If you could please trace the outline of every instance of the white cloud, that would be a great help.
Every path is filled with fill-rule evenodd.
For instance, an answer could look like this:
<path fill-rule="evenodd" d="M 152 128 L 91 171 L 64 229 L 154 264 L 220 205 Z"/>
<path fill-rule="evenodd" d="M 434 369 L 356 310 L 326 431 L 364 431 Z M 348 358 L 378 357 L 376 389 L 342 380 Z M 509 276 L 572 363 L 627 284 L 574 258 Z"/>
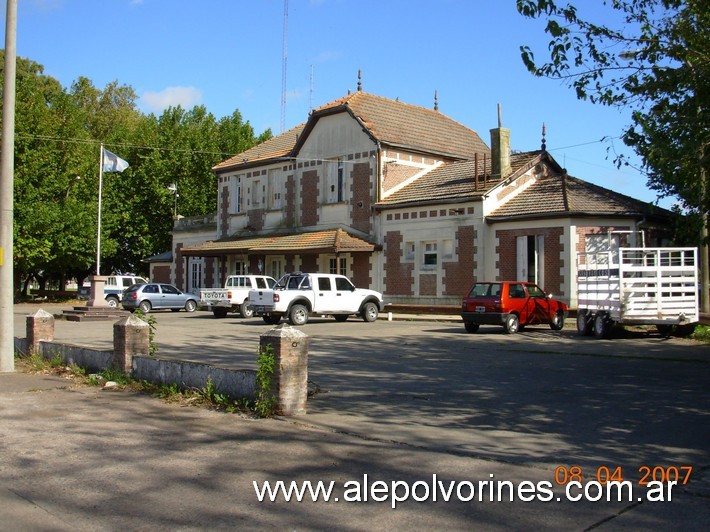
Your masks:
<path fill-rule="evenodd" d="M 202 92 L 198 89 L 194 87 L 168 87 L 159 92 L 144 92 L 141 97 L 141 101 L 145 109 L 152 112 L 159 112 L 171 107 L 181 106 L 185 109 L 190 109 L 196 105 L 200 104 L 202 100 Z"/>
<path fill-rule="evenodd" d="M 313 58 L 311 62 L 318 63 L 324 63 L 334 61 L 340 59 L 340 53 L 335 51 L 323 51 Z"/>

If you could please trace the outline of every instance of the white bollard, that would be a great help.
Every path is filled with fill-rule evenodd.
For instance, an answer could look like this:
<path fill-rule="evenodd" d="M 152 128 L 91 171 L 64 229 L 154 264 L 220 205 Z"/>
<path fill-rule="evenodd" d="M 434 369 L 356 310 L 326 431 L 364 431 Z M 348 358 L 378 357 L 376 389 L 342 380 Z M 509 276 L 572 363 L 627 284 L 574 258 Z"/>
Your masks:
<path fill-rule="evenodd" d="M 388 321 L 392 321 L 392 312 L 388 312 Z"/>

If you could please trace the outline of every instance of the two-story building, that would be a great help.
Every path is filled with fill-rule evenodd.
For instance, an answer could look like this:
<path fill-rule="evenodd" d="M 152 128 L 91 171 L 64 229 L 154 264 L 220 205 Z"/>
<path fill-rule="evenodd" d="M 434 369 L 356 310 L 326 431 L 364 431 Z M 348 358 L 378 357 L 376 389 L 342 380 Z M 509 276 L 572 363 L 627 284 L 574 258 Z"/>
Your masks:
<path fill-rule="evenodd" d="M 491 131 L 491 148 L 475 132 L 434 109 L 411 105 L 359 91 L 313 110 L 305 123 L 214 166 L 218 179 L 218 202 L 216 216 L 179 220 L 174 229 L 170 280 L 190 292 L 204 286 L 220 286 L 227 275 L 251 272 L 277 277 L 292 270 L 341 273 L 351 277 L 356 285 L 381 290 L 389 303 L 428 304 L 457 304 L 475 279 L 526 279 L 534 282 L 575 306 L 576 253 L 597 245 L 609 230 L 655 230 L 667 224 L 668 211 L 569 176 L 542 145 L 542 150 L 520 153 L 510 152 L 510 132 L 500 125 Z"/>

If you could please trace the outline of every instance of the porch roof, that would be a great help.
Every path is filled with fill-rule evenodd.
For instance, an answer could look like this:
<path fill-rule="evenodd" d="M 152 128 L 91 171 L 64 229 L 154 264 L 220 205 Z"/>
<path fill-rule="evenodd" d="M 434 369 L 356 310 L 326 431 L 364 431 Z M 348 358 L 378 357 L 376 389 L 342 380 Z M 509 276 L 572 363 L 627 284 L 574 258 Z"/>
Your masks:
<path fill-rule="evenodd" d="M 370 252 L 375 249 L 375 245 L 361 238 L 350 234 L 342 229 L 338 229 L 299 233 L 230 238 L 204 242 L 199 244 L 184 247 L 180 250 L 183 256 L 217 256 L 242 253 L 255 254 L 263 254 L 334 253 Z"/>

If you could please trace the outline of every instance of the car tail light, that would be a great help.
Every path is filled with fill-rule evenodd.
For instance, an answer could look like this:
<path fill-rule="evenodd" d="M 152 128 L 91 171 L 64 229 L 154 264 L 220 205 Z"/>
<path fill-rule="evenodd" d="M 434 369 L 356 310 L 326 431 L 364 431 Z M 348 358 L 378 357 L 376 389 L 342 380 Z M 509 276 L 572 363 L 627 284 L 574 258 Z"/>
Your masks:
<path fill-rule="evenodd" d="M 273 302 L 275 302 L 275 303 L 280 301 L 280 297 L 279 294 L 274 293 L 273 298 Z"/>
<path fill-rule="evenodd" d="M 137 294 L 136 292 L 132 292 L 129 297 L 133 300 L 137 300 L 138 298 Z"/>
<path fill-rule="evenodd" d="M 232 292 L 230 291 L 228 291 L 227 296 L 227 298 L 231 300 L 232 298 Z"/>

